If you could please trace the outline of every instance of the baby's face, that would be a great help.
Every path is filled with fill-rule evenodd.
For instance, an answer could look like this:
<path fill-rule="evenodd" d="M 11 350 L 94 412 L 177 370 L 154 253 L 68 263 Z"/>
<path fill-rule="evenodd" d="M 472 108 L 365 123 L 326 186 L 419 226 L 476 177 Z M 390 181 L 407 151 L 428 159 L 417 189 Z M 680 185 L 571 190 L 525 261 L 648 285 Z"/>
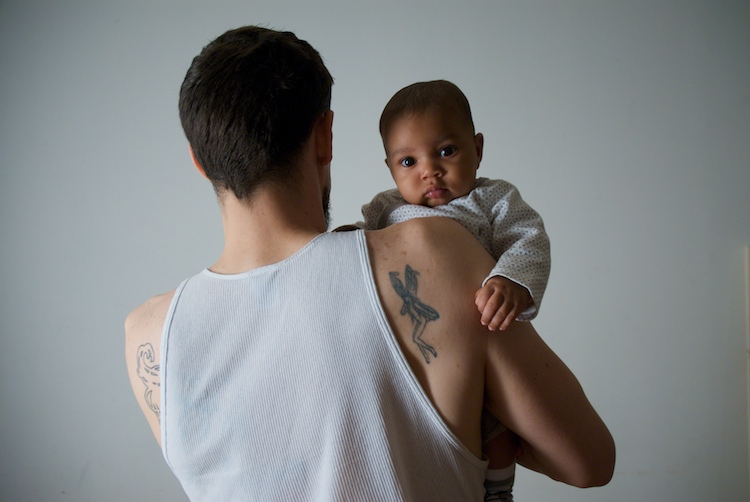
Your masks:
<path fill-rule="evenodd" d="M 406 116 L 394 121 L 384 140 L 386 151 L 386 162 L 402 196 L 408 203 L 432 207 L 445 204 L 456 198 L 466 195 L 474 188 L 477 170 L 482 157 L 483 139 L 481 134 L 474 135 L 470 125 L 449 112 L 436 109 L 413 115 Z"/>

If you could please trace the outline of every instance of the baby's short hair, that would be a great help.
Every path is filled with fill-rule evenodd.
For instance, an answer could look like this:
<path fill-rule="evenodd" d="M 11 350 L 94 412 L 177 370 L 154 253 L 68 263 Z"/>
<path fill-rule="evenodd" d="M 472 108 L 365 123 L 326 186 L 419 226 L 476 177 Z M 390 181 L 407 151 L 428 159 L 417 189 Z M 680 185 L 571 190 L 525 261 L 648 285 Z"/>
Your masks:
<path fill-rule="evenodd" d="M 474 125 L 468 100 L 461 90 L 454 84 L 445 80 L 433 80 L 435 81 L 417 82 L 401 89 L 389 100 L 381 115 L 379 126 L 381 136 L 384 140 L 390 128 L 396 120 L 406 115 L 422 113 L 434 108 L 450 108 L 461 117 L 465 119 L 474 133 Z"/>

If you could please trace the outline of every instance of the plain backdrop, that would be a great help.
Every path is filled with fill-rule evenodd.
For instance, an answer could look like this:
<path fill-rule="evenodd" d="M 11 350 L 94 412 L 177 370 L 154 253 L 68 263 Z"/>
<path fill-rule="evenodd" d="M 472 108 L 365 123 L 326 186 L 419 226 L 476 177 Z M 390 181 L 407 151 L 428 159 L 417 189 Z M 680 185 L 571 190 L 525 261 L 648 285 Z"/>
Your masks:
<path fill-rule="evenodd" d="M 518 501 L 748 501 L 748 418 L 743 251 L 750 243 L 750 4 L 746 1 L 560 1 L 437 0 L 397 1 L 79 1 L 1 0 L 0 11 L 0 498 L 4 501 L 182 501 L 185 496 L 166 465 L 130 390 L 123 353 L 123 319 L 132 308 L 214 262 L 222 246 L 219 213 L 212 189 L 192 168 L 177 114 L 177 92 L 190 61 L 206 43 L 228 29 L 251 23 L 293 31 L 320 51 L 334 76 L 333 224 L 339 225 L 360 219 L 360 206 L 378 191 L 391 187 L 376 124 L 385 101 L 398 89 L 415 81 L 443 78 L 460 85 L 472 103 L 477 129 L 485 134 L 485 154 L 480 175 L 510 180 L 543 216 L 552 241 L 553 271 L 536 328 L 576 374 L 617 440 L 618 458 L 615 476 L 607 487 L 581 491 L 520 468 L 515 491 Z"/>

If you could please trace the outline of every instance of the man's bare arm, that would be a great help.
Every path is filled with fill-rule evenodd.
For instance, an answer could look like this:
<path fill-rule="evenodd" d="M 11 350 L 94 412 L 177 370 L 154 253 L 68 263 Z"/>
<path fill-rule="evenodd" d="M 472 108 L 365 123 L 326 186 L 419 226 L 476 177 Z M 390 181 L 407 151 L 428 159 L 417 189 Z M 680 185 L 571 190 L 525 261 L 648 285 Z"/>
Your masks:
<path fill-rule="evenodd" d="M 521 438 L 522 452 L 517 461 L 528 468 L 545 474 L 556 480 L 580 487 L 599 486 L 608 483 L 612 476 L 615 462 L 615 447 L 613 439 L 607 428 L 588 400 L 575 376 L 538 335 L 530 323 L 513 323 L 507 332 L 489 335 L 488 348 L 485 406 Z"/>
<path fill-rule="evenodd" d="M 158 443 L 161 444 L 160 411 L 160 387 L 161 383 L 160 360 L 160 345 L 162 328 L 173 294 L 173 292 L 153 298 L 130 313 L 125 321 L 126 345 L 126 363 L 131 385 L 137 401 Z"/>

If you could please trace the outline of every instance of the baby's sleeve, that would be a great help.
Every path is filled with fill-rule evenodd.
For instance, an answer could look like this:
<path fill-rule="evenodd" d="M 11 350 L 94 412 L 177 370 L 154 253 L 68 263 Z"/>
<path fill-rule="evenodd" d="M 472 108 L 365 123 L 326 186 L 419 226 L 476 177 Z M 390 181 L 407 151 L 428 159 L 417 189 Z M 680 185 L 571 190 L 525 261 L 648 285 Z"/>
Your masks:
<path fill-rule="evenodd" d="M 405 204 L 398 191 L 394 189 L 378 193 L 371 202 L 362 206 L 362 213 L 364 220 L 362 223 L 364 230 L 375 230 L 388 227 L 388 217 L 393 210 Z"/>
<path fill-rule="evenodd" d="M 493 201 L 487 205 L 492 207 L 492 254 L 497 259 L 497 263 L 484 282 L 494 276 L 503 276 L 519 284 L 528 290 L 534 303 L 516 319 L 524 322 L 534 319 L 538 314 L 549 277 L 551 266 L 550 243 L 541 216 L 522 199 L 516 187 L 506 181 L 498 181 L 485 193 Z"/>

